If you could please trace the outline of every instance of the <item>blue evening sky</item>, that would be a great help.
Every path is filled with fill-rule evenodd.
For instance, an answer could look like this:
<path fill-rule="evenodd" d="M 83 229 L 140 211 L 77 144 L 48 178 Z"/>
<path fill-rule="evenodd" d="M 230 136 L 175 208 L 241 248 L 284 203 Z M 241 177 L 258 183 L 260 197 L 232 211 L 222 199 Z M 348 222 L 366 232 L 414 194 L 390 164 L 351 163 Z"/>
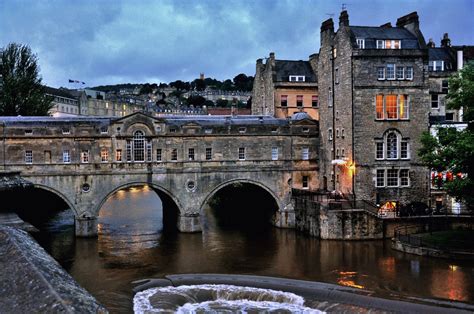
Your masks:
<path fill-rule="evenodd" d="M 208 77 L 220 79 L 232 78 L 239 73 L 254 75 L 256 59 L 268 56 L 269 52 L 274 51 L 277 59 L 304 60 L 311 54 L 319 51 L 319 31 L 321 23 L 333 13 L 337 25 L 342 3 L 346 3 L 351 25 L 377 26 L 390 21 L 394 25 L 397 18 L 416 10 L 420 17 L 420 26 L 426 40 L 432 37 L 438 46 L 443 33 L 448 32 L 453 45 L 474 45 L 474 0 L 344 0 L 338 1 L 306 0 L 269 1 L 259 0 L 223 0 L 97 1 L 82 1 L 60 0 L 54 1 L 0 0 L 0 47 L 12 42 L 28 44 L 38 56 L 44 83 L 53 87 L 68 86 L 68 78 L 83 81 L 89 86 L 122 83 L 167 82 L 179 79 L 194 80 L 202 72 Z"/>

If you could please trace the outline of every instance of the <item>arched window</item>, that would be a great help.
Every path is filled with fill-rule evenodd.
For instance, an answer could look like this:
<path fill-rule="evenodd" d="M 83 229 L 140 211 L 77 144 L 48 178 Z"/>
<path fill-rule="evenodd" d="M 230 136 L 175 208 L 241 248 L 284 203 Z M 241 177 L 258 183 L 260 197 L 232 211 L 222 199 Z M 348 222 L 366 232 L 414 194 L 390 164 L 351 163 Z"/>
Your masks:
<path fill-rule="evenodd" d="M 134 133 L 133 142 L 133 153 L 134 161 L 137 162 L 141 162 L 145 161 L 145 137 L 143 132 L 141 131 L 137 131 Z"/>
<path fill-rule="evenodd" d="M 398 156 L 398 144 L 397 135 L 395 132 L 391 132 L 387 135 L 386 140 L 386 153 L 387 159 L 396 159 Z"/>

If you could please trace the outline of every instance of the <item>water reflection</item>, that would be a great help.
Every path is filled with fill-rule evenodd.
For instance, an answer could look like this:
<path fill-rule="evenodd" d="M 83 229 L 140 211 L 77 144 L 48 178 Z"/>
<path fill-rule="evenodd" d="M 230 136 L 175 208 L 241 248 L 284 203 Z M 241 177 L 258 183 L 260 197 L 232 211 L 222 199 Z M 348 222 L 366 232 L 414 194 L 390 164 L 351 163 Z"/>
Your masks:
<path fill-rule="evenodd" d="M 100 233 L 98 239 L 75 239 L 73 225 L 58 227 L 58 222 L 52 222 L 49 230 L 55 230 L 41 242 L 47 249 L 71 274 L 83 286 L 93 294 L 113 312 L 130 312 L 132 308 L 132 281 L 150 277 L 158 277 L 173 273 L 219 273 L 263 275 L 328 282 L 370 290 L 381 296 L 408 295 L 419 297 L 433 297 L 470 302 L 474 302 L 474 266 L 468 262 L 452 262 L 415 256 L 391 250 L 389 241 L 322 241 L 304 236 L 293 231 L 262 226 L 243 230 L 222 228 L 208 211 L 203 220 L 205 227 L 202 234 L 167 233 L 163 231 L 161 203 L 154 190 L 144 187 L 120 191 L 112 196 L 101 210 L 99 219 Z"/>

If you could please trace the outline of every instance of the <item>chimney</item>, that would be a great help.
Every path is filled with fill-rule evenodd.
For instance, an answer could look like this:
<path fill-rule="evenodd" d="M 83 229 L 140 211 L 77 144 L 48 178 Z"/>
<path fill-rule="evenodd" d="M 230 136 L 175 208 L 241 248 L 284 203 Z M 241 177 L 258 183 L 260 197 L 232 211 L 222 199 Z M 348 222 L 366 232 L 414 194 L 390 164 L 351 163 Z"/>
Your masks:
<path fill-rule="evenodd" d="M 321 32 L 320 37 L 321 43 L 321 47 L 327 46 L 331 46 L 332 44 L 333 39 L 334 35 L 334 23 L 332 19 L 333 18 L 330 18 L 322 23 L 321 25 L 320 32 Z"/>
<path fill-rule="evenodd" d="M 322 33 L 328 30 L 334 31 L 334 23 L 332 19 L 333 18 L 330 18 L 322 23 L 321 26 L 320 30 L 321 32 Z"/>
<path fill-rule="evenodd" d="M 380 26 L 382 28 L 392 28 L 391 22 L 388 22 Z"/>
<path fill-rule="evenodd" d="M 427 46 L 429 48 L 435 48 L 435 44 L 432 38 L 430 38 L 428 43 Z"/>
<path fill-rule="evenodd" d="M 340 15 L 339 20 L 339 27 L 348 26 L 349 26 L 349 18 L 347 10 L 343 10 Z"/>
<path fill-rule="evenodd" d="M 449 33 L 444 33 L 443 37 L 441 41 L 441 47 L 449 47 L 451 46 L 451 42 L 449 37 L 448 34 Z"/>
<path fill-rule="evenodd" d="M 420 30 L 419 25 L 419 18 L 417 12 L 415 11 L 399 18 L 397 20 L 396 26 L 398 27 L 402 27 L 406 29 L 417 37 L 419 44 L 422 49 L 426 48 L 426 43 L 423 35 Z"/>
<path fill-rule="evenodd" d="M 270 52 L 268 61 L 267 61 L 270 65 L 272 70 L 274 68 L 275 64 L 275 54 L 274 52 Z"/>

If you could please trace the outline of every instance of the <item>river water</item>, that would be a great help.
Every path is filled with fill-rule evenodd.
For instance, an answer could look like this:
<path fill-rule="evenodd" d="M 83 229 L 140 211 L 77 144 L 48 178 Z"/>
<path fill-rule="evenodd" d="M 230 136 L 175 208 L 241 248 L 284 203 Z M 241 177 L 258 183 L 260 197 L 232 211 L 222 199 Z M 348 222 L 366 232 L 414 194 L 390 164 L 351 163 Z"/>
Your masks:
<path fill-rule="evenodd" d="M 132 281 L 171 274 L 188 273 L 216 273 L 261 275 L 326 282 L 374 291 L 377 296 L 400 298 L 409 297 L 446 299 L 474 303 L 474 266 L 472 262 L 466 262 L 427 258 L 406 254 L 392 250 L 389 241 L 328 241 L 311 238 L 291 230 L 279 229 L 262 225 L 257 228 L 221 228 L 210 211 L 203 217 L 204 229 L 202 233 L 188 234 L 163 232 L 161 202 L 154 191 L 145 186 L 119 191 L 108 200 L 100 211 L 98 239 L 75 238 L 72 213 L 68 211 L 60 212 L 42 227 L 42 232 L 35 236 L 41 245 L 85 288 L 112 312 L 131 312 L 133 308 Z"/>

